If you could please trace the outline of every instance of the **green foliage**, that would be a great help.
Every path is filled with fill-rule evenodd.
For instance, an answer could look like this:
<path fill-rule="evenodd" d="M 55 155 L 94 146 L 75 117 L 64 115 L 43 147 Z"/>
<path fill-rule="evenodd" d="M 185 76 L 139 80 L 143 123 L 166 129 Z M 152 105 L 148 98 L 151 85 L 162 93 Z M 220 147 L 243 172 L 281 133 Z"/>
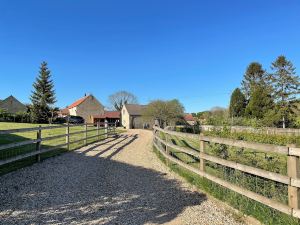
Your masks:
<path fill-rule="evenodd" d="M 246 104 L 246 99 L 244 95 L 239 88 L 236 88 L 233 93 L 232 93 L 230 102 L 229 111 L 231 117 L 239 117 L 244 115 Z"/>
<path fill-rule="evenodd" d="M 265 224 L 271 225 L 276 224 L 283 224 L 296 225 L 298 224 L 297 219 L 294 218 L 255 201 L 248 198 L 242 195 L 238 194 L 211 181 L 185 169 L 176 164 L 172 163 L 167 164 L 170 168 L 170 169 L 182 177 L 188 182 L 194 185 L 198 188 L 203 192 L 207 193 L 220 200 L 228 204 L 237 209 L 244 214 L 252 216 L 260 221 Z M 165 163 L 168 162 L 161 153 L 154 147 L 154 151 L 161 160 Z M 232 175 L 227 177 L 235 179 Z M 264 190 L 264 188 L 261 189 Z"/>
<path fill-rule="evenodd" d="M 179 121 L 183 121 L 184 112 L 184 108 L 182 104 L 176 99 L 168 101 L 158 100 L 157 100 L 150 102 L 147 106 L 142 112 L 144 120 L 147 121 L 153 121 L 157 120 L 159 123 L 160 127 L 171 125 L 172 122 L 174 124 Z"/>
<path fill-rule="evenodd" d="M 300 91 L 299 87 L 300 85 L 299 77 L 296 75 L 295 68 L 291 61 L 287 60 L 286 57 L 281 55 L 273 62 L 271 67 L 273 71 L 271 75 L 270 80 L 273 86 L 273 95 L 278 105 L 278 109 L 283 119 L 283 127 L 285 127 L 285 122 L 288 118 L 288 114 L 293 114 L 294 110 L 293 109 L 295 105 L 293 103 Z"/>
<path fill-rule="evenodd" d="M 37 78 L 33 85 L 34 90 L 33 91 L 31 97 L 32 106 L 31 111 L 32 122 L 37 123 L 48 123 L 50 118 L 52 118 L 51 109 L 56 101 L 53 81 L 51 80 L 51 76 L 50 71 L 47 67 L 47 63 L 46 62 L 42 62 L 40 69 L 39 74 Z"/>
<path fill-rule="evenodd" d="M 269 91 L 269 89 L 264 86 L 260 85 L 255 85 L 257 86 L 252 86 L 252 88 L 250 100 L 246 108 L 246 110 L 245 114 L 248 116 L 260 119 L 264 117 L 266 112 L 270 110 L 274 107 L 274 103 L 272 99 L 271 94 Z"/>
<path fill-rule="evenodd" d="M 229 111 L 226 109 L 219 107 L 215 107 L 208 111 L 204 112 L 200 118 L 201 124 L 213 125 L 218 126 L 227 125 L 230 123 L 229 116 Z"/>
<path fill-rule="evenodd" d="M 30 121 L 30 113 L 28 112 L 18 112 L 14 114 L 9 113 L 5 110 L 4 109 L 0 109 L 0 122 L 12 122 L 25 123 L 29 123 Z"/>
<path fill-rule="evenodd" d="M 241 84 L 242 88 L 242 90 L 247 100 L 249 100 L 251 96 L 251 93 L 253 86 L 259 85 L 264 86 L 265 84 L 265 80 L 267 75 L 265 70 L 263 69 L 261 64 L 257 62 L 252 62 L 247 68 L 245 73 L 244 76 L 243 80 Z"/>
<path fill-rule="evenodd" d="M 205 131 L 204 134 L 208 136 L 213 136 L 218 137 L 229 138 L 237 140 L 241 140 L 259 143 L 270 144 L 278 145 L 282 145 L 284 146 L 290 144 L 295 144 L 300 147 L 300 138 L 297 136 L 280 135 L 276 135 L 260 133 L 237 132 L 230 132 L 229 128 L 224 127 L 223 129 L 216 129 L 209 131 Z"/>

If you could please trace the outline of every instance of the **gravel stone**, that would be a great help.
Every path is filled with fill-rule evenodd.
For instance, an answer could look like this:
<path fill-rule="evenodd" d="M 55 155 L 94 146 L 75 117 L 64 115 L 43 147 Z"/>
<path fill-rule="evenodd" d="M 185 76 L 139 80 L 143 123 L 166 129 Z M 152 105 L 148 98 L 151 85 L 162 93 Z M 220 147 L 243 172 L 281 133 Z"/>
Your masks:
<path fill-rule="evenodd" d="M 205 196 L 180 179 L 165 166 L 160 161 L 152 151 L 152 132 L 142 130 L 130 130 L 117 139 L 96 143 L 72 152 L 48 159 L 44 161 L 0 177 L 0 224 L 120 224 L 124 225 L 129 224 L 137 225 L 148 224 L 186 224 L 217 225 L 222 224 L 231 225 L 242 224 L 235 221 L 228 211 Z"/>

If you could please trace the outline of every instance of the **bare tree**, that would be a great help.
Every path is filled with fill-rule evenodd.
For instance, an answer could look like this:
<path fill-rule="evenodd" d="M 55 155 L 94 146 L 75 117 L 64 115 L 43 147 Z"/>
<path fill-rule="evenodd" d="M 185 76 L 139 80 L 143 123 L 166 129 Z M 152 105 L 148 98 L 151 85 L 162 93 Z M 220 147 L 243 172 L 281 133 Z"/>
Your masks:
<path fill-rule="evenodd" d="M 120 111 L 121 111 L 122 108 L 124 104 L 137 104 L 138 102 L 137 97 L 133 94 L 126 91 L 119 91 L 109 96 L 109 101 L 111 105 L 115 110 Z"/>

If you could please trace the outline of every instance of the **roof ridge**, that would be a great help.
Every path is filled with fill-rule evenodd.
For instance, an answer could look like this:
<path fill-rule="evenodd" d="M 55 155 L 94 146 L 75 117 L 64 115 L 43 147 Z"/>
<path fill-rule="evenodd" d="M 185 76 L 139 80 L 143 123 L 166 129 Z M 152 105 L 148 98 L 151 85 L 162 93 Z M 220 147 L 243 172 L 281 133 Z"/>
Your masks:
<path fill-rule="evenodd" d="M 75 107 L 81 104 L 90 96 L 92 95 L 88 95 L 86 96 L 85 96 L 79 99 L 74 102 L 69 106 L 66 108 L 70 109 Z"/>

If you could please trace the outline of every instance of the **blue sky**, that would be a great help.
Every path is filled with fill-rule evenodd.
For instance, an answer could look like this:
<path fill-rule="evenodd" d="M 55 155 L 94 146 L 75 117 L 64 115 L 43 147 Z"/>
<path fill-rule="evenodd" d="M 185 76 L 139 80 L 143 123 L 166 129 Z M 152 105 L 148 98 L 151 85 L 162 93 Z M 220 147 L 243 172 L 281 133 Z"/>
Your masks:
<path fill-rule="evenodd" d="M 87 93 L 93 93 L 103 104 L 108 105 L 107 96 L 119 90 L 127 90 L 138 96 L 139 102 L 144 104 L 153 99 L 167 99 L 178 98 L 184 105 L 187 112 L 197 112 L 216 106 L 227 107 L 231 91 L 239 86 L 246 67 L 251 61 L 260 61 L 268 70 L 272 61 L 280 54 L 286 55 L 295 64 L 299 75 L 300 65 L 300 2 L 296 0 L 267 0 L 263 1 L 253 0 L 249 1 L 233 0 L 208 1 L 146 0 L 111 1 L 81 0 L 65 0 L 29 1 L 0 0 L 0 100 L 12 94 L 22 101 L 27 103 L 32 89 L 32 84 L 38 72 L 39 65 L 43 60 L 47 61 L 52 72 L 58 99 L 57 106 L 64 107 Z"/>

